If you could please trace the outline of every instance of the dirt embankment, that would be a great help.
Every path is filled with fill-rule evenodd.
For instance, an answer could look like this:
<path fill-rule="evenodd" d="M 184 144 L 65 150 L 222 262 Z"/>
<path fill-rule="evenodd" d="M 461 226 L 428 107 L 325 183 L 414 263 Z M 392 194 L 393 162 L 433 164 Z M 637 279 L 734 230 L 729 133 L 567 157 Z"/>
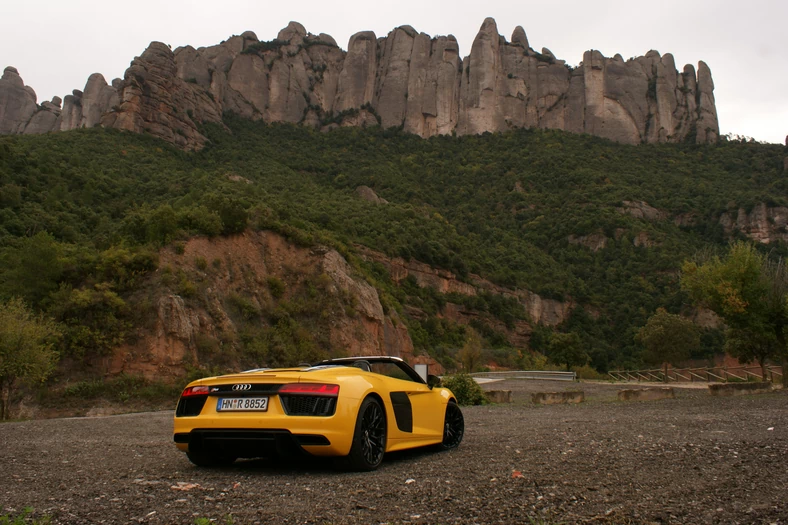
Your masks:
<path fill-rule="evenodd" d="M 788 523 L 788 395 L 781 393 L 714 399 L 703 389 L 679 389 L 675 400 L 640 402 L 614 402 L 617 387 L 609 385 L 512 382 L 489 384 L 487 388 L 514 390 L 515 404 L 464 408 L 468 434 L 459 449 L 446 453 L 419 451 L 390 455 L 376 473 L 348 473 L 335 470 L 330 462 L 308 462 L 275 466 L 262 461 L 240 462 L 228 469 L 208 470 L 194 468 L 171 442 L 171 412 L 164 412 L 97 418 L 28 421 L 0 425 L 0 514 L 18 515 L 26 505 L 35 508 L 35 515 L 50 515 L 56 524 L 109 523 L 191 524 L 199 517 L 234 523 L 444 523 Z M 528 401 L 531 392 L 569 389 L 585 389 L 587 402 L 579 405 L 535 406 Z"/>

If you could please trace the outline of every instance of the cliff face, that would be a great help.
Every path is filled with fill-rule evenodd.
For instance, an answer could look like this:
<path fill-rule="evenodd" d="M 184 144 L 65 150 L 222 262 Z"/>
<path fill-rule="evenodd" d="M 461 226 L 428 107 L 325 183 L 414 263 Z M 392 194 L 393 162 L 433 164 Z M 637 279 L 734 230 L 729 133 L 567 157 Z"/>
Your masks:
<path fill-rule="evenodd" d="M 726 212 L 721 215 L 719 221 L 727 236 L 731 236 L 734 231 L 738 231 L 754 241 L 765 244 L 777 241 L 788 242 L 788 207 L 769 207 L 764 203 L 758 203 L 749 213 L 745 208 L 740 208 L 735 212 Z"/>
<path fill-rule="evenodd" d="M 270 122 L 289 122 L 329 129 L 337 125 L 398 127 L 426 138 L 441 133 L 473 134 L 527 127 L 555 128 L 580 133 L 588 133 L 626 143 L 696 141 L 700 143 L 716 141 L 719 131 L 710 70 L 704 62 L 677 72 L 672 55 L 650 51 L 644 56 L 624 61 L 620 54 L 610 59 L 593 50 L 585 52 L 582 63 L 574 70 L 544 47 L 539 53 L 530 47 L 523 27 L 516 28 L 509 42 L 499 34 L 494 20 L 488 17 L 474 40 L 469 56 L 462 59 L 454 36 L 431 37 L 405 25 L 378 39 L 370 30 L 353 35 L 344 52 L 329 35 L 308 33 L 302 25 L 292 21 L 273 41 L 262 42 L 250 31 L 208 48 L 181 47 L 173 51 L 157 41 L 132 62 L 124 77 L 108 85 L 100 74 L 92 74 L 84 90 L 65 97 L 62 110 L 58 100 L 37 107 L 33 90 L 24 85 L 15 68 L 7 68 L 0 83 L 0 133 L 38 133 L 98 125 L 154 134 L 185 149 L 201 148 L 205 140 L 196 126 L 204 122 L 220 122 L 224 110 Z"/>
<path fill-rule="evenodd" d="M 180 377 L 185 373 L 186 365 L 209 365 L 213 364 L 257 366 L 279 359 L 284 350 L 306 352 L 298 359 L 308 361 L 328 357 L 327 347 L 336 355 L 394 355 L 414 363 L 414 347 L 406 327 L 395 312 L 384 313 L 377 291 L 355 273 L 342 256 L 334 250 L 300 248 L 274 233 L 247 232 L 233 237 L 211 239 L 195 238 L 186 242 L 180 255 L 169 249 L 161 251 L 159 270 L 151 278 L 144 301 L 149 307 L 151 319 L 138 329 L 131 343 L 117 349 L 105 363 L 103 372 L 113 375 L 123 373 L 138 374 L 153 378 Z M 173 275 L 195 286 L 186 293 L 167 285 Z M 258 352 L 241 356 L 237 350 L 239 338 Z M 430 368 L 440 373 L 441 367 L 432 360 Z M 266 334 L 276 334 L 266 341 Z M 257 337 L 258 343 L 248 342 Z"/>
<path fill-rule="evenodd" d="M 212 239 L 194 238 L 185 243 L 181 254 L 167 248 L 160 252 L 159 268 L 136 298 L 147 310 L 149 319 L 139 325 L 132 339 L 100 362 L 101 373 L 112 375 L 124 373 L 160 379 L 182 377 L 187 366 L 259 366 L 281 358 L 281 351 L 305 351 L 299 360 L 310 361 L 336 355 L 397 355 L 412 363 L 427 363 L 431 373 L 443 373 L 441 365 L 427 355 L 417 356 L 406 324 L 394 310 L 384 311 L 377 290 L 356 273 L 338 252 L 324 248 L 302 248 L 271 232 L 247 232 L 243 234 Z M 545 299 L 525 290 L 514 291 L 502 288 L 473 275 L 468 282 L 459 282 L 452 273 L 413 261 L 386 258 L 383 254 L 359 247 L 362 257 L 384 264 L 396 283 L 411 275 L 421 287 L 433 287 L 443 293 L 453 292 L 465 295 L 475 295 L 482 291 L 509 296 L 521 302 L 529 315 L 529 320 L 518 320 L 508 326 L 488 313 L 473 310 L 448 302 L 438 315 L 459 324 L 480 321 L 501 333 L 517 348 L 528 348 L 533 323 L 557 325 L 566 319 L 574 305 Z M 406 307 L 408 315 L 415 319 L 425 319 L 428 314 L 414 307 Z M 246 347 L 245 354 L 239 354 L 239 346 Z"/>

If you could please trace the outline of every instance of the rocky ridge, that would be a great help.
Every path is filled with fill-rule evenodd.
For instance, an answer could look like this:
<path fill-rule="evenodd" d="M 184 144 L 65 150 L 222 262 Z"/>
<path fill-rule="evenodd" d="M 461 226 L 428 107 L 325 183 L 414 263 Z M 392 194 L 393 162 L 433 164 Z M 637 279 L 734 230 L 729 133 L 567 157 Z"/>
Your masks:
<path fill-rule="evenodd" d="M 224 111 L 263 121 L 299 123 L 317 128 L 376 125 L 401 128 L 424 137 L 455 133 L 460 135 L 504 131 L 516 128 L 550 128 L 591 134 L 625 143 L 694 141 L 699 143 L 716 142 L 719 132 L 711 72 L 704 62 L 677 70 L 672 55 L 654 51 L 625 61 L 619 54 L 609 59 L 596 50 L 587 51 L 575 69 L 545 48 L 539 52 L 530 47 L 524 28 L 517 26 L 509 41 L 499 34 L 494 19 L 485 19 L 474 41 L 469 56 L 461 58 L 458 43 L 453 35 L 432 37 L 409 26 L 400 26 L 381 39 L 369 30 L 352 35 L 344 52 L 330 35 L 308 33 L 302 25 L 293 21 L 271 41 L 261 41 L 250 30 L 211 47 L 172 49 L 156 41 L 132 61 L 123 78 L 108 84 L 100 74 L 91 75 L 84 89 L 60 99 L 37 105 L 34 90 L 24 84 L 15 67 L 7 67 L 0 82 L 0 133 L 41 133 L 98 125 L 154 135 L 185 149 L 199 149 L 206 142 L 198 127 L 204 122 L 220 122 Z"/>

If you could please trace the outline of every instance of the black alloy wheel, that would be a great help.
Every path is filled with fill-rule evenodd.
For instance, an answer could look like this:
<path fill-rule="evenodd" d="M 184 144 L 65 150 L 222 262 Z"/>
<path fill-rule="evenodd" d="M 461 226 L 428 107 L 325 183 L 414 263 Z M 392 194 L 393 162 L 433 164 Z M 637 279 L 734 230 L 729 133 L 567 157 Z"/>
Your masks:
<path fill-rule="evenodd" d="M 440 446 L 443 450 L 447 450 L 455 448 L 459 445 L 463 438 L 464 434 L 464 418 L 460 408 L 452 399 L 447 405 L 444 423 L 444 427 L 443 440 Z"/>
<path fill-rule="evenodd" d="M 350 453 L 348 457 L 349 465 L 353 470 L 368 471 L 376 469 L 381 463 L 385 452 L 386 442 L 386 417 L 380 404 L 374 397 L 367 397 L 361 404 L 356 422 L 353 440 Z"/>

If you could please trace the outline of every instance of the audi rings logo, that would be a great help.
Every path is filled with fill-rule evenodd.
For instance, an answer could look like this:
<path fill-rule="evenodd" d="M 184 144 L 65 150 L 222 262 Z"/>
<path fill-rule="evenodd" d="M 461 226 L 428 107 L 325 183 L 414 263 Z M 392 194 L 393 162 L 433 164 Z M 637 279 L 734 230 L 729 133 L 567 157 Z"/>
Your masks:
<path fill-rule="evenodd" d="M 251 388 L 251 384 L 236 384 L 232 386 L 232 390 L 235 391 L 243 391 L 250 390 Z"/>

